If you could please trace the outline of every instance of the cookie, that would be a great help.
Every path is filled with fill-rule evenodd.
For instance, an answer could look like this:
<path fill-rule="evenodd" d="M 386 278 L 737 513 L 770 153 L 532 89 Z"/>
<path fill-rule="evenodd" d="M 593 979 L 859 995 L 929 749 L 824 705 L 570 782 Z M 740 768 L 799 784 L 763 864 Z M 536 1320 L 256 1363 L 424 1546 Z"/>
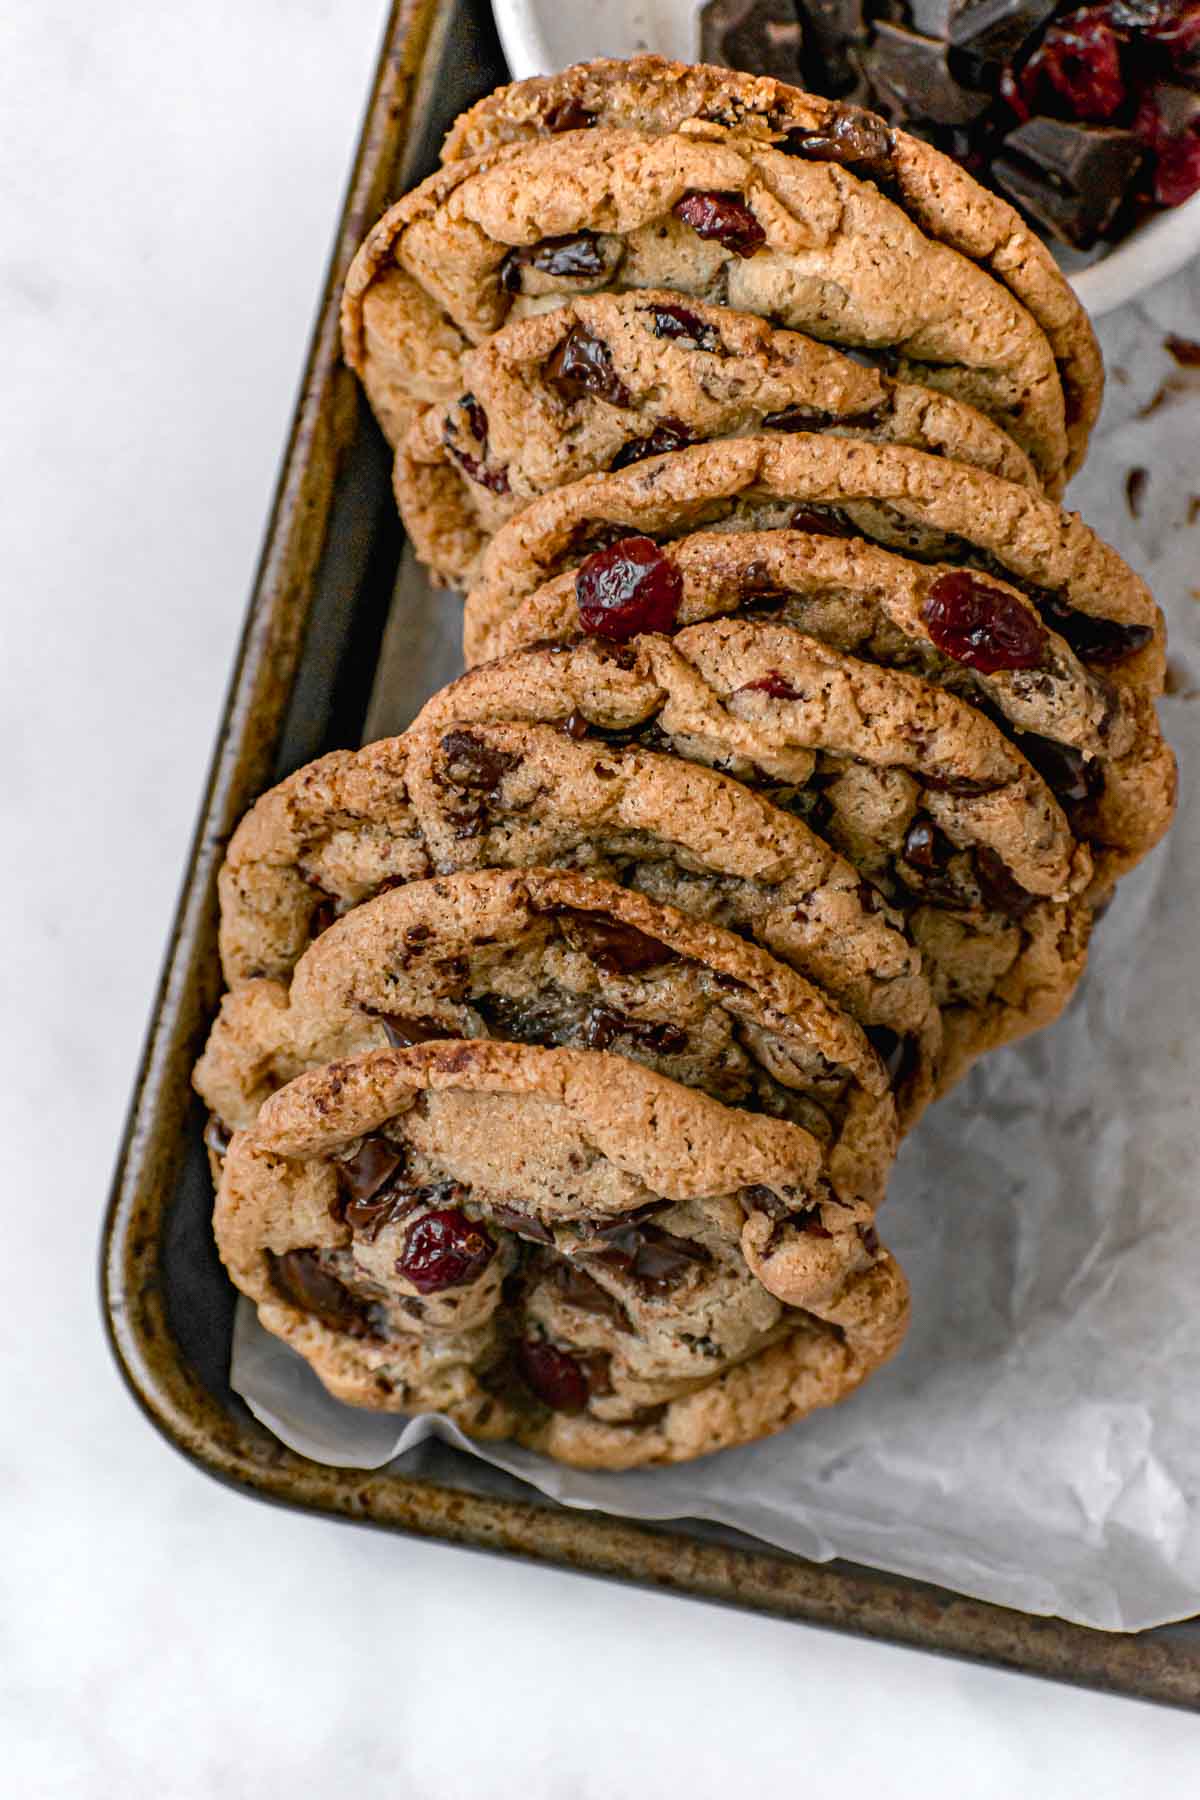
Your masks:
<path fill-rule="evenodd" d="M 904 1279 L 870 1228 L 818 1229 L 810 1205 L 814 1142 L 798 1126 L 724 1107 L 618 1056 L 482 1042 L 372 1051 L 301 1076 L 267 1102 L 252 1133 L 237 1134 L 225 1159 L 213 1226 L 231 1279 L 256 1304 L 262 1324 L 301 1353 L 336 1397 L 384 1411 L 438 1410 L 476 1437 L 512 1439 L 579 1466 L 618 1467 L 677 1461 L 759 1437 L 845 1395 L 899 1346 L 908 1316 Z"/>
<path fill-rule="evenodd" d="M 943 1092 L 978 1053 L 1026 1034 L 1059 1013 L 1083 970 L 1092 911 L 1079 897 L 1092 876 L 1091 856 L 1074 840 L 1061 808 L 1040 776 L 983 713 L 918 676 L 854 659 L 785 625 L 725 618 L 685 629 L 672 639 L 648 635 L 622 647 L 587 638 L 568 647 L 542 646 L 480 666 L 432 698 L 416 723 L 421 729 L 499 720 L 558 722 L 578 742 L 636 741 L 721 768 L 754 785 L 776 804 L 799 812 L 906 917 L 943 1018 L 945 1041 L 935 1086 Z M 945 924 L 925 917 L 931 912 L 953 915 Z"/>
<path fill-rule="evenodd" d="M 805 93 L 780 81 L 709 66 L 684 65 L 642 55 L 626 62 L 604 59 L 498 89 L 456 120 L 442 153 L 449 164 L 491 152 L 497 147 L 588 127 L 732 134 L 771 143 L 796 156 L 839 160 L 861 179 L 880 183 L 926 235 L 980 264 L 1027 308 L 1051 343 L 1065 394 L 1069 451 L 1067 475 L 1081 467 L 1103 395 L 1104 371 L 1098 344 L 1087 314 L 1045 245 L 1005 201 L 980 186 L 964 167 L 921 140 L 856 107 Z"/>
<path fill-rule="evenodd" d="M 1155 660 L 1140 652 L 1146 688 L 1112 683 L 1121 666 L 1081 660 L 1057 629 L 1046 629 L 1037 667 L 1005 669 L 969 653 L 969 646 L 938 630 L 943 649 L 934 643 L 939 595 L 960 593 L 965 571 L 949 565 L 916 563 L 856 538 L 824 535 L 838 520 L 806 506 L 792 512 L 813 529 L 699 531 L 664 546 L 678 594 L 675 616 L 679 625 L 752 609 L 849 654 L 912 672 L 954 691 L 1002 725 L 1056 793 L 1076 836 L 1092 845 L 1095 863 L 1093 896 L 1099 898 L 1161 838 L 1173 814 L 1176 764 L 1160 733 L 1153 703 Z M 497 654 L 522 643 L 576 639 L 583 625 L 569 540 L 562 557 L 568 566 L 535 589 L 484 642 Z M 675 529 L 681 509 L 661 510 L 650 495 L 619 515 L 633 531 Z M 1030 608 L 1026 588 L 998 578 L 989 569 L 982 587 L 1001 611 Z M 1106 629 L 1080 619 L 1069 627 L 1076 637 Z M 1059 625 L 1057 598 L 1042 597 L 1044 616 Z M 469 641 L 474 642 L 474 602 L 467 614 Z M 1065 530 L 1078 524 L 1062 515 Z M 742 523 L 735 511 L 725 523 Z"/>
<path fill-rule="evenodd" d="M 265 795 L 236 830 L 220 878 L 222 958 L 230 987 L 258 975 L 286 977 L 309 942 L 336 915 L 390 885 L 465 869 L 567 866 L 638 890 L 681 911 L 750 937 L 830 994 L 860 1022 L 926 1043 L 938 1018 L 916 955 L 879 893 L 804 823 L 729 776 L 635 746 L 598 749 L 547 725 L 483 724 L 444 732 L 422 731 L 322 758 Z"/>
<path fill-rule="evenodd" d="M 429 407 L 417 417 L 401 444 L 394 469 L 397 499 L 415 552 L 449 585 L 467 581 L 490 535 L 530 499 L 592 473 L 614 469 L 702 440 L 769 430 L 824 430 L 904 444 L 963 460 L 1026 486 L 1037 487 L 1033 466 L 1008 435 L 975 409 L 932 389 L 893 381 L 882 372 L 797 333 L 774 330 L 754 316 L 696 302 L 685 306 L 669 291 L 578 295 L 552 311 L 516 321 L 462 357 L 459 390 L 450 402 Z"/>
<path fill-rule="evenodd" d="M 867 1222 L 882 1198 L 896 1145 L 895 1111 L 884 1066 L 860 1030 L 818 990 L 757 947 L 624 889 L 565 871 L 486 871 L 436 879 L 379 895 L 330 927 L 300 959 L 290 984 L 254 980 L 226 996 L 194 1078 L 197 1091 L 228 1128 L 249 1128 L 268 1095 L 306 1069 L 370 1048 L 447 1039 L 485 1039 L 618 1052 L 727 1104 L 789 1120 L 809 1131 L 821 1148 L 835 1216 Z"/>
<path fill-rule="evenodd" d="M 397 268 L 413 279 L 460 334 L 477 344 L 509 321 L 601 287 L 668 289 L 760 315 L 818 338 L 885 355 L 899 379 L 946 391 L 999 423 L 1029 456 L 1048 491 L 1061 490 L 1067 453 L 1063 391 L 1049 342 L 1028 312 L 1002 285 L 966 258 L 925 236 L 880 190 L 833 163 L 804 161 L 746 137 L 713 143 L 694 136 L 586 131 L 543 142 L 509 145 L 484 158 L 441 170 L 386 213 L 358 251 L 347 280 L 342 310 L 346 360 L 373 386 L 363 309 L 373 282 Z M 394 362 L 414 352 L 390 351 Z"/>

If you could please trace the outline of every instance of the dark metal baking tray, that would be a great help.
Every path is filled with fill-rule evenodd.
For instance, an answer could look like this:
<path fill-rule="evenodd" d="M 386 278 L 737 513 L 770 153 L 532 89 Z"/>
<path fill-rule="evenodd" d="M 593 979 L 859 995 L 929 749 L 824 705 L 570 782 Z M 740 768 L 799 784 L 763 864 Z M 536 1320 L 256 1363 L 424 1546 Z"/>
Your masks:
<path fill-rule="evenodd" d="M 657 1527 L 562 1508 L 479 1461 L 432 1442 L 396 1470 L 367 1474 L 319 1466 L 288 1450 L 255 1421 L 228 1382 L 234 1294 L 217 1259 L 210 1232 L 211 1190 L 189 1073 L 218 1000 L 215 879 L 225 844 L 240 815 L 264 787 L 327 748 L 360 742 L 386 626 L 390 662 L 404 653 L 404 585 L 396 586 L 404 542 L 392 505 L 386 449 L 339 357 L 336 304 L 353 249 L 392 195 L 433 167 L 442 133 L 456 112 L 506 76 L 485 0 L 396 0 L 388 23 L 180 900 L 106 1217 L 102 1254 L 103 1297 L 112 1347 L 134 1397 L 161 1434 L 200 1468 L 258 1498 L 403 1532 L 526 1558 L 1157 1701 L 1200 1708 L 1200 1622 L 1120 1637 L 976 1602 L 935 1588 L 841 1563 L 814 1565 L 719 1528 L 684 1521 Z M 425 667 L 427 647 L 414 643 L 411 654 Z"/>

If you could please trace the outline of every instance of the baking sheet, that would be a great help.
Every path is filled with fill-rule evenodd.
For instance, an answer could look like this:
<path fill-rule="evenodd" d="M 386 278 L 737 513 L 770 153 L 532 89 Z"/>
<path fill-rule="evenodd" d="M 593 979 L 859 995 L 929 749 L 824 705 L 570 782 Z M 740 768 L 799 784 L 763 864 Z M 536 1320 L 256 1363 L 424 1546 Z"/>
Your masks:
<path fill-rule="evenodd" d="M 1102 332 L 1111 378 L 1102 431 L 1070 500 L 1151 581 L 1171 624 L 1171 682 L 1161 717 L 1181 763 L 1181 810 L 1173 835 L 1125 883 L 1096 934 L 1088 976 L 1063 1020 L 1033 1040 L 992 1056 L 925 1119 L 901 1152 L 880 1226 L 913 1283 L 914 1322 L 903 1353 L 850 1402 L 767 1442 L 674 1469 L 620 1474 L 573 1472 L 517 1448 L 473 1445 L 442 1419 L 403 1420 L 360 1413 L 329 1398 L 301 1359 L 262 1331 L 244 1304 L 236 1327 L 231 1380 L 259 1418 L 296 1451 L 338 1466 L 379 1468 L 434 1434 L 525 1479 L 560 1502 L 640 1519 L 709 1518 L 815 1560 L 842 1557 L 1012 1607 L 1106 1629 L 1136 1630 L 1200 1612 L 1200 1125 L 1195 930 L 1200 867 L 1200 516 L 1200 377 L 1168 354 L 1166 332 L 1200 339 L 1200 266 L 1194 264 L 1139 305 L 1111 315 Z M 367 735 L 401 729 L 427 692 L 457 670 L 457 604 L 428 592 L 410 566 L 402 577 L 388 632 Z M 1137 518 L 1125 495 L 1132 468 L 1147 470 Z"/>

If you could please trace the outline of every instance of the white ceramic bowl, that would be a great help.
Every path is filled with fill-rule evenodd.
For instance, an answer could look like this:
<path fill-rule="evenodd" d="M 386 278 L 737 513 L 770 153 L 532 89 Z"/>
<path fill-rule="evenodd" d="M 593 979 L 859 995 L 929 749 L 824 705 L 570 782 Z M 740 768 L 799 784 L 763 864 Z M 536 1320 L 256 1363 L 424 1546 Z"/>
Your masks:
<path fill-rule="evenodd" d="M 686 62 L 697 55 L 696 15 L 698 0 L 493 0 L 498 30 L 514 79 L 546 73 L 597 55 L 626 56 L 646 50 Z M 1069 274 L 1073 287 L 1094 318 L 1130 300 L 1179 268 L 1200 250 L 1200 192 L 1179 207 L 1149 218 L 1098 260 Z"/>

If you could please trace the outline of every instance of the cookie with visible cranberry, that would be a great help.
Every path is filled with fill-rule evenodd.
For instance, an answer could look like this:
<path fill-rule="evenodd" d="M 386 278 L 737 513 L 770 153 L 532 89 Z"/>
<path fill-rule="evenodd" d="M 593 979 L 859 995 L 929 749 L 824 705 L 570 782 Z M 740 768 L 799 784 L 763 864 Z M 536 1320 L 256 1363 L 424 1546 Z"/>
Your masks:
<path fill-rule="evenodd" d="M 398 1047 L 445 1039 L 490 1040 L 601 1051 L 626 1056 L 728 1105 L 790 1121 L 808 1131 L 818 1145 L 834 1223 L 868 1222 L 883 1195 L 896 1145 L 895 1111 L 886 1069 L 860 1029 L 818 989 L 753 945 L 624 889 L 568 871 L 479 871 L 412 884 L 365 902 L 325 932 L 300 959 L 290 982 L 253 980 L 226 996 L 194 1078 L 202 1099 L 227 1127 L 248 1128 L 271 1093 L 308 1068 L 389 1043 Z"/>
<path fill-rule="evenodd" d="M 306 947 L 335 917 L 388 886 L 463 869 L 565 867 L 638 889 L 684 913 L 749 936 L 837 999 L 859 1022 L 920 1038 L 937 1024 L 927 982 L 897 916 L 851 865 L 803 822 L 731 777 L 637 746 L 596 748 L 549 726 L 495 723 L 422 731 L 323 758 L 265 794 L 235 833 L 220 877 L 222 957 L 230 986 L 260 975 L 287 977 Z"/>
<path fill-rule="evenodd" d="M 744 522 L 736 507 L 722 529 L 698 532 L 657 546 L 660 561 L 669 568 L 677 626 L 743 613 L 773 620 L 858 658 L 911 672 L 955 692 L 1006 730 L 1058 798 L 1077 837 L 1091 846 L 1095 864 L 1093 896 L 1099 898 L 1161 838 L 1174 811 L 1175 760 L 1161 736 L 1152 697 L 1156 685 L 1115 684 L 1122 665 L 1082 658 L 1056 628 L 1063 601 L 996 576 L 990 550 L 979 557 L 989 572 L 903 558 L 852 535 L 829 535 L 841 525 L 824 507 L 808 505 L 791 511 L 804 530 L 727 529 Z M 590 557 L 574 563 L 568 553 L 562 572 L 542 581 L 489 640 L 494 654 L 522 644 L 573 640 L 593 629 L 579 593 L 590 596 Z M 660 511 L 622 509 L 618 516 L 673 533 L 681 512 Z M 1077 616 L 1070 628 L 1077 641 L 1112 629 Z M 623 555 L 620 539 L 596 555 L 619 566 Z M 636 605 L 637 585 L 633 590 L 622 617 Z M 1063 516 L 1064 529 L 1083 529 Z"/>
<path fill-rule="evenodd" d="M 1081 466 L 1104 393 L 1103 362 L 1089 317 L 1047 247 L 1004 199 L 980 186 L 960 163 L 863 109 L 803 92 L 785 82 L 711 66 L 677 64 L 652 55 L 623 61 L 603 59 L 501 88 L 459 117 L 447 138 L 442 157 L 451 167 L 504 146 L 588 128 L 750 137 L 796 157 L 837 160 L 861 180 L 880 184 L 927 236 L 969 258 L 1005 285 L 1034 318 L 1052 346 L 1066 400 L 1069 476 Z"/>
<path fill-rule="evenodd" d="M 947 1048 L 940 1059 L 935 1086 L 942 1092 L 979 1051 L 1019 1037 L 1058 1016 L 1084 966 L 1092 909 L 1080 899 L 1092 876 L 1091 855 L 1078 843 L 1047 783 L 984 713 L 923 676 L 854 658 L 786 624 L 729 617 L 683 629 L 673 638 L 640 636 L 623 650 L 589 637 L 564 648 L 539 646 L 478 667 L 434 697 L 416 722 L 422 728 L 498 720 L 555 721 L 579 743 L 638 742 L 723 769 L 803 818 L 850 860 L 906 921 L 943 1016 Z M 901 1117 L 910 1124 L 914 1109 L 902 1081 Z"/>
<path fill-rule="evenodd" d="M 904 383 L 795 332 L 775 330 L 756 317 L 659 291 L 581 295 L 546 313 L 515 321 L 462 357 L 459 389 L 452 400 L 422 411 L 399 446 L 395 469 L 397 499 L 416 553 L 447 583 L 467 580 L 490 535 L 529 500 L 591 473 L 613 470 L 703 440 L 762 431 L 824 431 L 905 444 L 971 463 L 1026 486 L 1038 485 L 1029 460 L 1006 433 L 973 408 L 931 388 Z"/>
<path fill-rule="evenodd" d="M 516 1440 L 578 1466 L 623 1467 L 678 1461 L 760 1437 L 844 1396 L 899 1347 L 908 1317 L 904 1278 L 871 1229 L 826 1227 L 810 1206 L 814 1143 L 798 1126 L 724 1107 L 631 1062 L 594 1052 L 458 1042 L 374 1051 L 303 1075 L 266 1102 L 253 1132 L 236 1134 L 224 1163 L 214 1220 L 219 1251 L 235 1284 L 256 1304 L 261 1323 L 305 1357 L 332 1394 L 355 1405 L 396 1412 L 441 1411 L 473 1436 Z"/>
<path fill-rule="evenodd" d="M 549 141 L 507 145 L 480 159 L 444 168 L 391 209 L 370 233 L 352 264 L 343 299 L 345 357 L 371 388 L 378 384 L 365 312 L 373 285 L 400 272 L 417 283 L 453 329 L 477 344 L 510 321 L 599 289 L 662 289 L 731 307 L 883 358 L 899 379 L 944 391 L 994 419 L 1030 457 L 1048 491 L 1062 488 L 1067 447 L 1062 386 L 1048 340 L 1028 312 L 1000 282 L 957 252 L 928 238 L 876 187 L 834 162 L 807 161 L 751 139 L 586 131 Z M 413 361 L 416 351 L 387 346 L 389 371 Z"/>

